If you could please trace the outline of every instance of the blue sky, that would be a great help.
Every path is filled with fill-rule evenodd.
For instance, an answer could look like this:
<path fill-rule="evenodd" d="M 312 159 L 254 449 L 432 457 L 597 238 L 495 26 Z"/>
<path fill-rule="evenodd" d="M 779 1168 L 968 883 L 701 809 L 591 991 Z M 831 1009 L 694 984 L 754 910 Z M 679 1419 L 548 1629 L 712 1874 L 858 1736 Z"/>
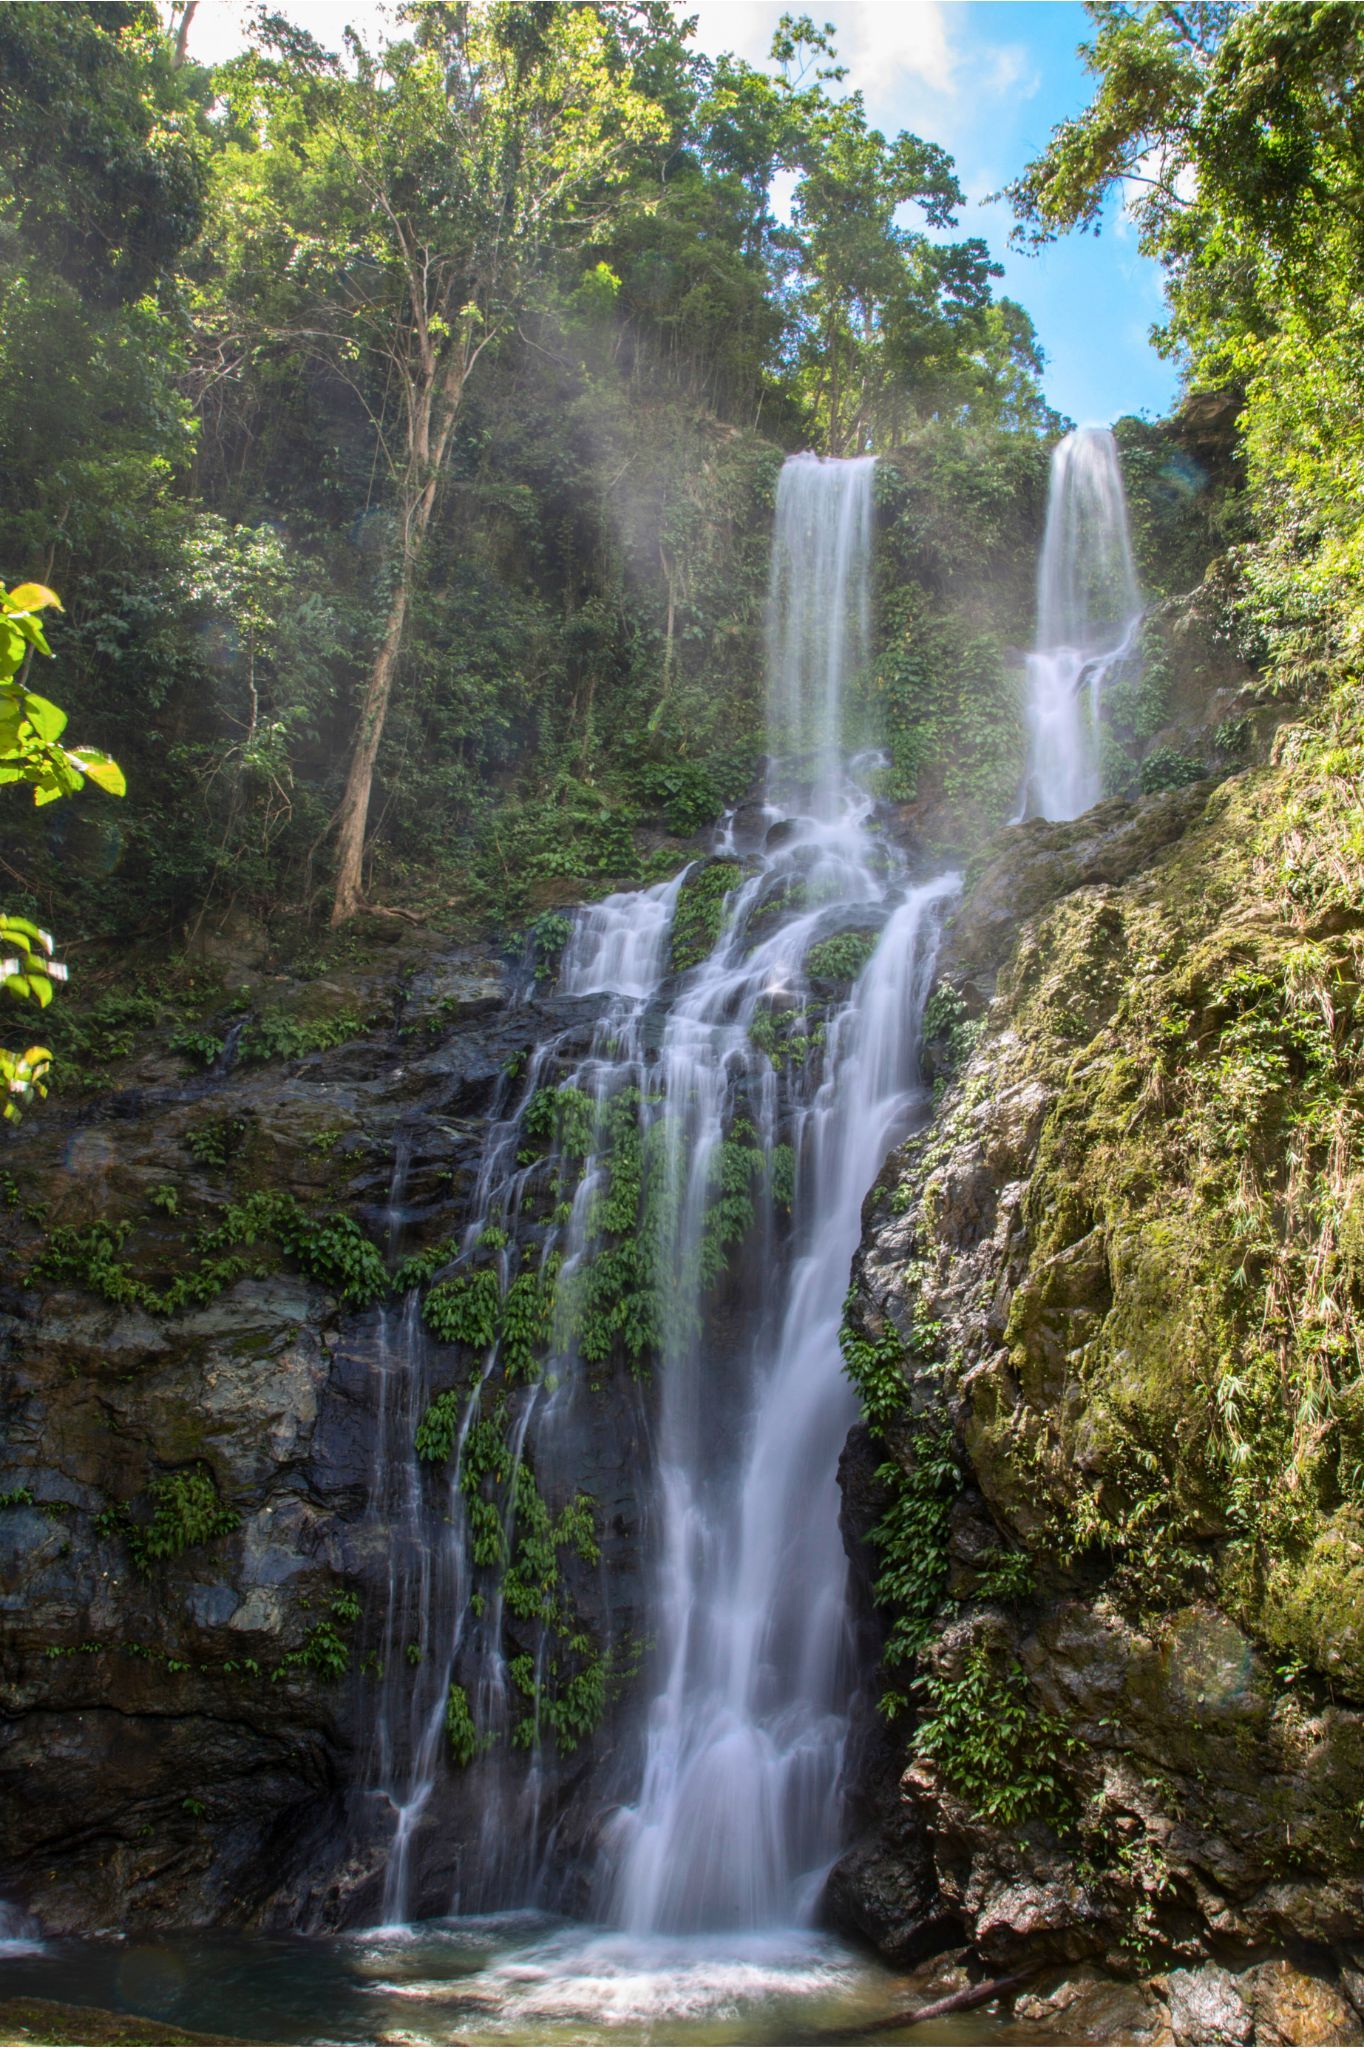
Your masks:
<path fill-rule="evenodd" d="M 1021 301 L 1035 322 L 1047 359 L 1045 387 L 1052 405 L 1077 422 L 1108 422 L 1125 412 L 1166 412 L 1176 395 L 1177 368 L 1156 353 L 1148 331 L 1164 315 L 1159 267 L 1139 254 L 1131 226 L 1115 205 L 1099 237 L 1072 235 L 1032 257 L 1008 250 L 1011 210 L 982 203 L 1043 148 L 1055 123 L 1086 105 L 1091 80 L 1075 50 L 1091 27 L 1080 0 L 825 0 L 787 0 L 787 7 L 833 25 L 841 59 L 849 65 L 848 88 L 862 90 L 870 119 L 888 133 L 907 128 L 950 149 L 968 200 L 959 231 L 984 236 L 1006 273 L 996 287 Z M 710 52 L 730 48 L 753 63 L 763 62 L 782 6 L 766 0 L 684 0 L 684 11 L 699 16 L 698 41 Z"/>
<path fill-rule="evenodd" d="M 1085 105 L 1089 80 L 1075 49 L 1090 29 L 1080 0 L 824 0 L 785 0 L 789 10 L 832 23 L 851 89 L 862 90 L 871 121 L 889 133 L 906 127 L 950 149 L 968 200 L 959 231 L 984 236 L 1006 273 L 996 288 L 1019 299 L 1033 317 L 1047 360 L 1045 387 L 1052 405 L 1077 422 L 1107 422 L 1125 412 L 1166 411 L 1176 395 L 1176 367 L 1160 358 L 1147 337 L 1163 310 L 1159 270 L 1138 252 L 1131 226 L 1114 206 L 1100 236 L 1070 236 L 1033 258 L 1008 251 L 1009 208 L 982 204 L 1044 146 L 1054 124 Z M 765 63 L 781 0 L 674 0 L 680 12 L 698 16 L 698 43 L 713 54 L 728 48 L 753 63 Z M 282 0 L 283 10 L 335 46 L 347 20 L 373 35 L 385 16 L 380 0 Z M 209 63 L 242 46 L 244 0 L 202 0 L 191 34 L 191 51 Z"/>

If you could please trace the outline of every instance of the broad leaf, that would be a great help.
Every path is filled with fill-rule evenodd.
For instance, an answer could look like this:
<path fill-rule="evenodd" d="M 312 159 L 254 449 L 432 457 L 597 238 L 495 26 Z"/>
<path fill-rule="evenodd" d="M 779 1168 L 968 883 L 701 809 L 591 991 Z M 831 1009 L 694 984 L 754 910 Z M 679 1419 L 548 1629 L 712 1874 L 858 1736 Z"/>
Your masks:
<path fill-rule="evenodd" d="M 26 582 L 11 590 L 6 600 L 6 609 L 13 612 L 38 610 L 49 608 L 63 610 L 60 600 L 49 587 L 33 582 Z"/>
<path fill-rule="evenodd" d="M 26 717 L 42 740 L 54 743 L 59 739 L 67 724 L 67 714 L 49 700 L 29 692 L 24 692 L 24 709 Z"/>
<path fill-rule="evenodd" d="M 67 749 L 68 757 L 92 782 L 109 793 L 120 796 L 126 794 L 126 779 L 118 763 L 102 750 L 90 748 Z"/>

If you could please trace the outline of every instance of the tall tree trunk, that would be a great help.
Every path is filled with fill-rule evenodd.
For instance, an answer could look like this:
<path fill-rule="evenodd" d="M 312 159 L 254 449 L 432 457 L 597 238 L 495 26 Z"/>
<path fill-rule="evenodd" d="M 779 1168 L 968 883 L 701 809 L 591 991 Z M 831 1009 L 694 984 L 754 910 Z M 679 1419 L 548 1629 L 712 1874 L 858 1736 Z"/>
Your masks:
<path fill-rule="evenodd" d="M 198 7 L 199 0 L 184 0 L 177 23 L 172 12 L 172 24 L 174 35 L 172 58 L 172 68 L 177 71 L 183 67 L 187 59 L 189 31 Z"/>
<path fill-rule="evenodd" d="M 399 574 L 382 640 L 367 683 L 356 740 L 338 816 L 338 851 L 336 885 L 331 918 L 332 928 L 342 925 L 363 906 L 362 863 L 375 766 L 401 652 L 406 615 L 435 504 L 442 468 L 452 438 L 462 396 L 466 367 L 461 355 L 453 350 L 441 371 L 438 391 L 433 384 L 434 365 L 427 359 L 425 388 L 411 408 L 410 450 L 412 460 L 402 518 L 402 551 Z M 433 412 L 440 423 L 434 436 L 430 433 Z M 413 477 L 421 477 L 420 487 L 411 495 Z"/>
<path fill-rule="evenodd" d="M 339 814 L 337 881 L 331 919 L 333 928 L 340 925 L 362 908 L 362 860 L 375 763 L 398 664 L 414 566 L 411 547 L 404 554 L 383 638 L 366 687 L 360 722 Z"/>

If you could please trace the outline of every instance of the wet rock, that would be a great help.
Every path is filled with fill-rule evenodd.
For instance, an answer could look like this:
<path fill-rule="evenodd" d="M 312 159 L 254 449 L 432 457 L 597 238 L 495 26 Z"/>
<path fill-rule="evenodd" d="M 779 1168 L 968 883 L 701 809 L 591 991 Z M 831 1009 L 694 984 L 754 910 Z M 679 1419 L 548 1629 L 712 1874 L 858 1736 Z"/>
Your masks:
<path fill-rule="evenodd" d="M 885 1456 L 913 1472 L 913 1430 L 926 1419 L 953 1436 L 964 1484 L 939 1533 L 945 1594 L 919 1672 L 958 1672 L 963 1645 L 983 1646 L 996 1684 L 1020 1686 L 1021 1731 L 993 1765 L 1009 1787 L 1034 1766 L 1057 1785 L 1011 1830 L 992 1825 L 954 1786 L 950 1760 L 916 1754 L 912 1728 L 901 1795 L 914 1816 L 913 1856 L 929 1844 L 942 1896 L 980 1957 L 1001 1968 L 1032 1956 L 1122 1959 L 1138 1941 L 1187 1969 L 1176 1990 L 1205 2006 L 1180 2018 L 1181 2039 L 1250 2040 L 1252 1992 L 1227 1993 L 1228 1964 L 1348 1948 L 1364 1924 L 1357 1802 L 1364 1761 L 1356 1606 L 1364 1539 L 1356 1510 L 1329 1502 L 1263 1593 L 1223 1562 L 1236 1556 L 1223 1486 L 1200 1451 L 1216 1434 L 1206 1371 L 1227 1332 L 1196 1322 L 1192 1303 L 1204 1245 L 1164 1172 L 1156 1065 L 1124 1053 L 1124 1005 L 1149 1004 L 1160 974 L 1199 990 L 1261 943 L 1277 947 L 1273 909 L 1237 910 L 1232 933 L 1194 942 L 1228 896 L 1209 902 L 1208 871 L 1229 833 L 1248 834 L 1255 801 L 1223 785 L 1104 805 L 1070 825 L 1026 824 L 999 836 L 946 935 L 939 964 L 950 988 L 972 987 L 973 1028 L 955 1049 L 938 1114 L 889 1161 L 866 1212 L 848 1314 L 853 1330 L 875 1342 L 899 1335 L 905 1400 L 880 1439 Z M 844 1469 L 851 1556 L 875 1515 L 861 1452 Z M 1323 1677 L 1314 1687 L 1283 1684 L 1284 1645 Z M 1048 1730 L 1040 1764 L 1030 1744 L 1037 1728 Z"/>
<path fill-rule="evenodd" d="M 773 822 L 774 812 L 766 801 L 759 798 L 751 798 L 738 805 L 731 816 L 731 832 L 734 849 L 740 856 L 758 852 L 762 849 Z"/>
<path fill-rule="evenodd" d="M 954 978 L 990 979 L 1014 951 L 1021 924 L 1080 888 L 1124 882 L 1140 873 L 1185 832 L 1207 802 L 1206 786 L 1132 799 L 1112 799 L 1098 805 L 1078 819 L 1061 823 L 1033 820 L 1004 828 L 986 850 L 984 860 L 957 913 L 948 921 L 938 970 Z"/>
<path fill-rule="evenodd" d="M 0 2034 L 6 2042 L 43 2044 L 43 2048 L 97 2048 L 170 2048 L 234 2048 L 234 2037 L 187 2031 L 158 2019 L 81 2004 L 75 2005 L 41 1998 L 23 1997 L 0 2000 Z"/>
<path fill-rule="evenodd" d="M 1319 1974 L 1309 1974 L 1282 1956 L 1249 1969 L 1240 1980 L 1241 1994 L 1249 1996 L 1254 2019 L 1255 2043 L 1295 2044 L 1295 2048 L 1325 2048 L 1325 2044 L 1357 2044 L 1364 2040 L 1359 2014 L 1338 1987 Z"/>
<path fill-rule="evenodd" d="M 931 1855 L 910 1814 L 897 1815 L 873 1829 L 837 1860 L 826 1883 L 820 1917 L 831 1927 L 849 1937 L 869 1942 L 890 1962 L 903 1968 L 937 1953 L 960 1939 L 961 1923 L 941 1896 Z"/>
<path fill-rule="evenodd" d="M 1059 1979 L 1045 1980 L 1013 2000 L 1011 2019 L 1020 2022 L 1041 2037 L 1055 2042 L 1108 2044 L 1119 2043 L 1147 2044 L 1170 2040 L 1163 2004 L 1150 1986 L 1114 1978 L 1084 1967 Z"/>
<path fill-rule="evenodd" d="M 1172 1971 L 1165 1981 L 1173 2039 L 1182 2048 L 1202 2048 L 1202 2044 L 1249 2043 L 1254 2037 L 1254 2018 L 1237 1980 L 1230 1972 L 1210 1963 L 1197 1968 Z"/>
<path fill-rule="evenodd" d="M 378 1912 L 393 1813 L 362 1784 L 390 1596 L 388 1539 L 369 1511 L 390 1338 L 380 1308 L 354 1312 L 265 1244 L 249 1269 L 173 1317 L 105 1300 L 72 1273 L 0 1297 L 0 1715 L 0 1894 L 33 1909 L 48 1934 L 215 1924 L 331 1928 Z M 498 961 L 388 928 L 322 984 L 272 983 L 265 1000 L 370 1019 L 351 1041 L 326 1053 L 194 1072 L 167 1058 L 162 1079 L 74 1102 L 56 1098 L 16 1133 L 6 1162 L 22 1195 L 2 1216 L 10 1273 L 28 1266 L 54 1226 L 127 1225 L 117 1257 L 153 1289 L 200 1263 L 196 1233 L 257 1192 L 292 1194 L 311 1219 L 345 1213 L 382 1246 L 443 1244 L 464 1227 L 488 1116 L 517 1098 L 528 1048 L 558 1033 L 569 1061 L 588 1044 L 600 1003 L 515 999 Z M 586 1629 L 619 1652 L 616 1694 L 627 1703 L 641 1659 L 644 1560 L 635 1479 L 649 1431 L 648 1392 L 624 1373 L 578 1401 L 561 1391 L 562 1427 L 536 1478 L 556 1511 L 580 1489 L 597 1503 L 601 1561 L 566 1556 L 562 1578 Z M 434 1913 L 490 1861 L 476 1845 L 486 1796 L 473 1771 L 444 1773 L 414 1846 L 416 1899 Z M 623 1765 L 609 1717 L 596 1738 L 542 1771 L 542 1814 L 585 1843 L 603 1808 L 601 1785 Z M 150 1524 L 159 1482 L 189 1473 L 208 1485 L 222 1522 L 138 1566 L 128 1527 Z M 319 1623 L 335 1629 L 344 1672 L 304 1653 Z M 448 1474 L 428 1480 L 433 1522 L 448 1511 Z"/>

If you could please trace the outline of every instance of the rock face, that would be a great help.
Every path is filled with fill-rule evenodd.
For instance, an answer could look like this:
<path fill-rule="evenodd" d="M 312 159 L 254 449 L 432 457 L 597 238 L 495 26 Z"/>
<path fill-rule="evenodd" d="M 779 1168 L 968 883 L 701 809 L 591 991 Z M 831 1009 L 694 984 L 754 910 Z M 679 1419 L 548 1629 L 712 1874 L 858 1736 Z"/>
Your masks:
<path fill-rule="evenodd" d="M 1269 827 L 1294 801 L 1291 769 L 1097 809 L 1075 825 L 1015 827 L 986 857 L 945 940 L 926 1062 L 942 1099 L 932 1122 L 889 1164 L 869 1205 L 849 1315 L 848 1356 L 887 1461 L 879 1494 L 864 1479 L 877 1453 L 859 1455 L 847 1497 L 855 1562 L 872 1527 L 892 1629 L 887 1677 L 905 1703 L 893 1724 L 898 1784 L 830 1880 L 833 1911 L 902 1954 L 951 1921 L 990 1967 L 1052 1957 L 1072 1972 L 1088 1957 L 1132 1977 L 1167 1959 L 1160 2038 L 1188 2041 L 1358 2039 L 1350 1949 L 1364 1928 L 1364 1644 L 1359 1593 L 1364 1524 L 1354 1498 L 1356 1363 L 1327 1332 L 1354 1328 L 1352 1141 L 1360 1113 L 1349 1046 L 1357 972 L 1343 913 L 1300 913 L 1278 893 Z M 933 1495 L 921 1474 L 945 1448 L 956 1468 Z M 865 1735 L 867 1783 L 885 1784 L 888 1765 Z"/>
<path fill-rule="evenodd" d="M 346 1258 L 411 1251 L 449 1239 L 465 1222 L 489 1112 L 507 1096 L 508 1074 L 546 1034 L 574 1033 L 585 1007 L 522 999 L 502 962 L 406 942 L 373 964 L 270 996 L 353 1019 L 328 1050 L 216 1063 L 196 1079 L 183 1058 L 152 1051 L 126 1069 L 123 1086 L 73 1107 L 58 1099 L 27 1120 L 7 1149 L 0 1482 L 0 1900 L 35 1912 L 47 1933 L 221 1923 L 315 1927 L 373 1915 L 393 1818 L 363 1796 L 385 1646 L 390 1550 L 372 1503 L 385 1363 L 385 1306 L 348 1307 Z M 627 1468 L 645 1423 L 636 1388 L 611 1385 L 575 1409 L 565 1456 L 597 1508 L 601 1566 L 563 1561 L 583 1623 L 608 1639 L 639 1632 L 639 1531 Z M 487 1793 L 445 1769 L 415 1845 L 414 1908 L 447 1911 Z M 618 1739 L 609 1710 L 589 1744 L 545 1764 L 541 1807 L 567 1841 L 584 1838 L 595 1812 L 592 1790 Z M 231 1267 L 216 1273 L 201 1234 L 261 1196 L 291 1201 L 302 1220 L 302 1266 L 263 1226 L 237 1242 Z M 448 1477 L 439 1466 L 421 1474 L 433 1529 L 441 1527 Z M 320 1263 L 334 1216 L 350 1223 L 332 1268 Z M 188 1274 L 199 1298 L 164 1304 Z"/>

